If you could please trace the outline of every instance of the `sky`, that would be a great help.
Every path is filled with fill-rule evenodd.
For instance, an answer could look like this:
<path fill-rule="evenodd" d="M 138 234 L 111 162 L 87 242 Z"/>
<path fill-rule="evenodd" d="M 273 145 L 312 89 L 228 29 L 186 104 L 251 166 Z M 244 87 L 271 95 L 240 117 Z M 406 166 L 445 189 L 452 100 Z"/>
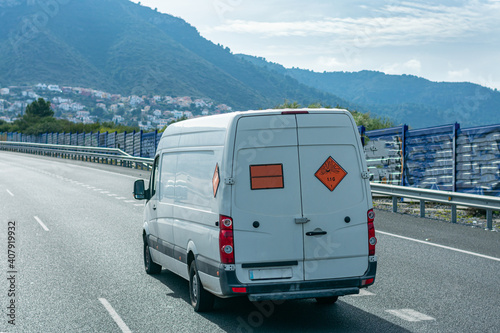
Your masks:
<path fill-rule="evenodd" d="M 469 82 L 500 90 L 500 0 L 427 1 L 363 0 L 196 0 L 141 0 L 141 4 L 181 18 L 197 28 L 201 35 L 207 39 L 230 48 L 233 53 L 241 53 L 262 57 L 290 68 L 295 67 L 317 71 L 346 71 L 375 70 L 390 74 L 411 74 L 434 81 Z"/>

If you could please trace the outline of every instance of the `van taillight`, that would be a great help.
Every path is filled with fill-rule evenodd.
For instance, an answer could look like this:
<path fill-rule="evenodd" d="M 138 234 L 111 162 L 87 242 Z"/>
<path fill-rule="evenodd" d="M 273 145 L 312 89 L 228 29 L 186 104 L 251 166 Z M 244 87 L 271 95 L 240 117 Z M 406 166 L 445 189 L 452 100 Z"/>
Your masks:
<path fill-rule="evenodd" d="M 361 283 L 362 286 L 368 286 L 373 284 L 374 282 L 374 278 L 369 278 L 371 279 L 362 280 Z"/>
<path fill-rule="evenodd" d="M 371 209 L 367 212 L 368 224 L 368 235 L 369 251 L 369 255 L 371 256 L 375 255 L 375 245 L 377 244 L 377 240 L 375 236 L 374 220 L 375 216 L 373 209 Z"/>
<path fill-rule="evenodd" d="M 233 223 L 232 218 L 226 216 L 220 215 L 219 220 L 219 225 L 220 229 L 219 236 L 219 244 L 221 263 L 226 264 L 234 264 L 235 260 L 234 259 L 234 250 L 233 227 Z"/>

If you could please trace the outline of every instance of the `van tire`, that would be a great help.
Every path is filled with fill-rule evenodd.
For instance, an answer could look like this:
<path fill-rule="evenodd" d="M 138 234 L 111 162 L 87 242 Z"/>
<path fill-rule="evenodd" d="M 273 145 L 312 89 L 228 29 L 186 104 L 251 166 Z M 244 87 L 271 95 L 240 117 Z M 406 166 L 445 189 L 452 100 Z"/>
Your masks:
<path fill-rule="evenodd" d="M 201 312 L 210 311 L 213 307 L 215 298 L 214 295 L 205 290 L 202 285 L 199 276 L 195 260 L 193 260 L 190 265 L 189 270 L 189 291 L 191 304 L 196 312 Z"/>
<path fill-rule="evenodd" d="M 143 247 L 144 265 L 146 273 L 152 275 L 160 274 L 162 269 L 162 266 L 157 264 L 153 262 L 150 252 L 150 249 L 145 237 L 144 237 L 143 241 L 144 245 Z"/>
<path fill-rule="evenodd" d="M 318 304 L 325 304 L 325 305 L 329 304 L 333 304 L 337 302 L 338 298 L 338 296 L 332 296 L 330 297 L 317 297 L 316 300 Z"/>

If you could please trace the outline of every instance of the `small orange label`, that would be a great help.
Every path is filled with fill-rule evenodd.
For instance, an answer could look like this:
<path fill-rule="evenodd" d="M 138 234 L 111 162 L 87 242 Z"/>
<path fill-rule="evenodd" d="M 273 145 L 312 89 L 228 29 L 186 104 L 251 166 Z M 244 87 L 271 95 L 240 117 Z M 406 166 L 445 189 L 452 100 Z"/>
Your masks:
<path fill-rule="evenodd" d="M 218 164 L 217 162 L 213 177 L 212 182 L 213 188 L 213 192 L 215 198 L 216 196 L 220 181 L 219 172 Z"/>
<path fill-rule="evenodd" d="M 269 189 L 282 188 L 284 187 L 283 178 L 283 164 L 272 164 L 270 165 L 254 165 L 250 166 L 251 188 L 252 190 L 263 189 Z"/>
<path fill-rule="evenodd" d="M 330 156 L 323 164 L 314 175 L 331 191 L 333 191 L 343 179 L 347 174 L 347 172 Z"/>

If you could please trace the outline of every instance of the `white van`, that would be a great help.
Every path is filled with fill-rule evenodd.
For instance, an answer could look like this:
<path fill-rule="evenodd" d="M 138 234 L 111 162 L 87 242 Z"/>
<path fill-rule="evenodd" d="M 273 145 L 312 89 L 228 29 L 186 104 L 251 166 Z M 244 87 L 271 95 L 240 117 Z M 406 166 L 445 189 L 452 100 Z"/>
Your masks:
<path fill-rule="evenodd" d="M 215 296 L 226 297 L 245 295 L 252 301 L 315 298 L 321 303 L 334 303 L 339 296 L 354 294 L 374 283 L 376 268 L 374 218 L 368 173 L 360 138 L 355 122 L 348 111 L 335 109 L 287 109 L 240 112 L 204 117 L 175 123 L 166 129 L 159 143 L 151 175 L 149 189 L 145 189 L 143 180 L 135 181 L 134 197 L 139 200 L 146 199 L 143 230 L 145 268 L 147 273 L 156 274 L 165 268 L 189 280 L 191 302 L 196 311 L 210 310 Z"/>

